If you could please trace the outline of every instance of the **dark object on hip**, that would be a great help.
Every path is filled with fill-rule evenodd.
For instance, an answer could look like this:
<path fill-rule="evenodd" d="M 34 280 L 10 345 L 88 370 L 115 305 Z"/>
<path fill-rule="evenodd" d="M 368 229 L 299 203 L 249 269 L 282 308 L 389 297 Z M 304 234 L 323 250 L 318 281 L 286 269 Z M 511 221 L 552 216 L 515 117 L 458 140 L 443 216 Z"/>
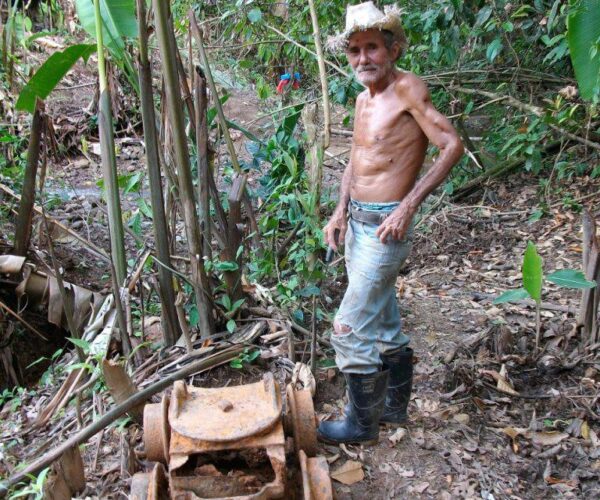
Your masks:
<path fill-rule="evenodd" d="M 363 210 L 354 206 L 350 203 L 348 207 L 348 210 L 350 218 L 358 222 L 370 224 L 379 225 L 388 217 L 390 212 L 379 212 L 373 211 Z"/>
<path fill-rule="evenodd" d="M 334 252 L 333 247 L 329 246 L 328 246 L 325 259 L 325 263 L 330 264 L 333 258 Z M 339 245 L 339 238 L 340 230 L 335 228 L 334 233 L 334 238 L 336 246 Z"/>

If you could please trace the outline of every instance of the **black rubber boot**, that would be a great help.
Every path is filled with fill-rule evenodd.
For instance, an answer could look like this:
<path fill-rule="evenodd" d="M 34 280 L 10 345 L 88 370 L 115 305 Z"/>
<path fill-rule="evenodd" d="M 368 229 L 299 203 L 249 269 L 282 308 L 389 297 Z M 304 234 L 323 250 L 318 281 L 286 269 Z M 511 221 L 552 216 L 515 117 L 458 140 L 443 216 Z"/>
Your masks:
<path fill-rule="evenodd" d="M 377 444 L 379 436 L 379 422 L 383 409 L 388 382 L 389 372 L 387 370 L 370 374 L 356 374 L 344 373 L 347 385 L 349 398 L 349 408 L 343 420 L 325 421 L 318 426 L 318 438 L 322 441 L 333 444 L 348 443 Z"/>
<path fill-rule="evenodd" d="M 404 347 L 394 352 L 380 355 L 383 364 L 383 368 L 389 370 L 389 383 L 385 400 L 384 410 L 380 419 L 381 423 L 397 425 L 405 423 L 408 419 L 407 413 L 407 409 L 411 394 L 413 373 L 413 350 L 408 347 Z"/>

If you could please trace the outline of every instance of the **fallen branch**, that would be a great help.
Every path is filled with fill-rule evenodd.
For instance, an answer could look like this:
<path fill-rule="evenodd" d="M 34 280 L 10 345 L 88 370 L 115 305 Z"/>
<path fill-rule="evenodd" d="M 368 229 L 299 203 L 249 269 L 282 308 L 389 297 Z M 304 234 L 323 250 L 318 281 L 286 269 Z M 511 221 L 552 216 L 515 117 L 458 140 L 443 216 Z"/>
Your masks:
<path fill-rule="evenodd" d="M 48 339 L 29 323 L 17 313 L 10 308 L 6 305 L 0 300 L 0 307 L 16 318 L 18 320 L 23 323 L 26 327 L 45 341 L 48 341 Z"/>
<path fill-rule="evenodd" d="M 540 107 L 524 103 L 511 96 L 504 96 L 490 92 L 478 89 L 473 89 L 459 86 L 449 85 L 448 89 L 472 95 L 479 95 L 493 99 L 502 99 L 510 106 L 524 112 L 533 114 L 540 117 L 545 115 L 544 109 Z M 570 132 L 562 127 L 549 123 L 548 125 L 563 136 L 592 148 L 600 150 L 600 144 Z"/>
<path fill-rule="evenodd" d="M 318 54 L 299 43 L 287 35 L 282 32 L 278 29 L 268 24 L 265 24 L 266 27 L 281 36 L 288 41 L 303 50 L 311 54 L 316 58 L 319 59 Z M 323 59 L 324 63 L 328 65 L 333 68 L 341 74 L 348 78 L 352 78 L 351 74 L 347 72 L 337 65 L 326 59 Z"/>
<path fill-rule="evenodd" d="M 493 167 L 486 170 L 477 177 L 464 184 L 453 193 L 452 197 L 452 201 L 457 201 L 469 195 L 478 189 L 489 179 L 506 175 L 517 169 L 526 162 L 527 158 L 523 157 L 516 159 L 509 163 L 500 163 Z M 542 150 L 541 153 L 543 155 L 551 153 L 560 148 L 560 142 L 558 141 L 547 144 Z"/>
<path fill-rule="evenodd" d="M 110 262 L 110 258 L 104 250 L 81 236 L 77 233 L 51 217 L 47 217 L 48 222 L 58 227 L 63 231 L 67 233 L 85 246 L 89 250 L 97 256 L 107 262 Z M 1 190 L 18 201 L 21 201 L 21 196 L 16 193 L 6 186 L 0 183 L 0 190 Z M 42 215 L 42 209 L 38 206 L 34 204 L 33 209 L 37 214 Z"/>
<path fill-rule="evenodd" d="M 540 307 L 542 309 L 560 312 L 564 312 L 573 315 L 577 315 L 578 311 L 578 307 L 572 307 L 555 304 L 547 302 L 541 302 Z M 495 295 L 477 292 L 473 292 L 472 295 L 475 300 L 493 300 L 497 297 Z M 536 307 L 535 301 L 531 299 L 526 299 L 513 302 L 511 304 L 529 307 Z"/>
<path fill-rule="evenodd" d="M 34 476 L 57 460 L 69 449 L 86 441 L 133 408 L 145 402 L 152 396 L 168 387 L 176 381 L 191 375 L 204 372 L 218 365 L 233 359 L 244 349 L 244 345 L 235 345 L 223 351 L 191 364 L 165 377 L 137 393 L 118 406 L 107 412 L 99 419 L 65 441 L 60 445 L 24 468 L 0 484 L 0 497 L 5 497 L 10 488 L 22 482 L 28 481 Z"/>

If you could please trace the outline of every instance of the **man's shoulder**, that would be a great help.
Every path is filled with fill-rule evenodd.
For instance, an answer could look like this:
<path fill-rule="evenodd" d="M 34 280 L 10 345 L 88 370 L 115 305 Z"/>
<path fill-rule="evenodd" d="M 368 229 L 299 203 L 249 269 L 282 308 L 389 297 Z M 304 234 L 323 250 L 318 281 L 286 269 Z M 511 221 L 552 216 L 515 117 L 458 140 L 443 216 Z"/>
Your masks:
<path fill-rule="evenodd" d="M 358 104 L 366 99 L 368 96 L 369 91 L 366 88 L 358 94 L 356 99 L 356 103 Z"/>
<path fill-rule="evenodd" d="M 414 101 L 420 101 L 428 99 L 429 93 L 426 83 L 420 78 L 412 72 L 400 72 L 396 80 L 395 89 L 397 93 L 409 102 Z"/>
<path fill-rule="evenodd" d="M 427 86 L 425 82 L 419 77 L 415 74 L 411 72 L 405 71 L 401 71 L 398 75 L 396 79 L 396 89 L 401 92 L 407 92 L 411 93 L 415 91 L 420 92 L 427 91 Z"/>

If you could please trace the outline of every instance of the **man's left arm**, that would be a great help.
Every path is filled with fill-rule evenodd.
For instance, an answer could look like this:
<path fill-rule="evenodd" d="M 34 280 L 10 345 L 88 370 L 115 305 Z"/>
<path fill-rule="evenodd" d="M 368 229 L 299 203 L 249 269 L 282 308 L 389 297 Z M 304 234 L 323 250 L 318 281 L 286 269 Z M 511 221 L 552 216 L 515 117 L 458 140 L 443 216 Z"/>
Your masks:
<path fill-rule="evenodd" d="M 376 233 L 383 243 L 390 235 L 395 239 L 403 239 L 418 208 L 425 198 L 441 184 L 448 175 L 453 166 L 459 161 L 464 152 L 463 146 L 458 134 L 448 119 L 435 109 L 425 83 L 412 74 L 405 77 L 406 81 L 398 82 L 396 91 L 407 105 L 407 109 L 421 128 L 431 143 L 439 149 L 438 157 L 426 174 L 419 180 L 397 208 L 379 227 Z"/>

